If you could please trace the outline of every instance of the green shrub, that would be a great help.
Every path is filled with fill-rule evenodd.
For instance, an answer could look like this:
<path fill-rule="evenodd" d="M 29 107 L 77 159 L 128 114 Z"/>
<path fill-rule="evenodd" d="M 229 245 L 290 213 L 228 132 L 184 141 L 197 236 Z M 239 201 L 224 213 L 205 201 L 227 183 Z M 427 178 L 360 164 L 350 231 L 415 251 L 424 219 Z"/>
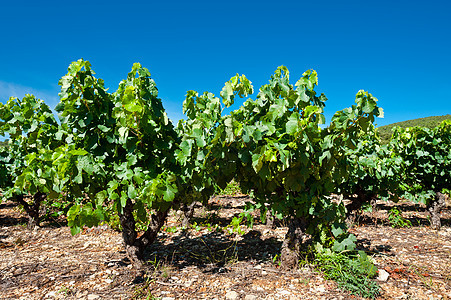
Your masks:
<path fill-rule="evenodd" d="M 411 222 L 403 217 L 401 212 L 395 207 L 394 207 L 389 211 L 388 216 L 388 221 L 390 225 L 394 228 L 412 227 L 410 226 L 412 226 Z"/>
<path fill-rule="evenodd" d="M 378 271 L 371 260 L 364 251 L 358 251 L 358 254 L 340 253 L 334 252 L 329 249 L 324 249 L 319 251 L 318 251 L 315 259 L 317 263 L 317 270 L 322 272 L 326 278 L 337 282 L 339 288 L 348 291 L 352 294 L 373 299 L 377 297 L 380 292 L 380 288 L 377 283 L 372 280 L 378 273 Z"/>

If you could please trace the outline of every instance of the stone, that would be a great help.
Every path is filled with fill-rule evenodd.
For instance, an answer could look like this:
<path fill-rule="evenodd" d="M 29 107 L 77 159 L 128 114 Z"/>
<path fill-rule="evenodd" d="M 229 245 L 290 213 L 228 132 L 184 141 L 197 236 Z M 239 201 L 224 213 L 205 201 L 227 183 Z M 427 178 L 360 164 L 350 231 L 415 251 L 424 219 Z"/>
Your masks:
<path fill-rule="evenodd" d="M 237 292 L 233 291 L 228 291 L 225 296 L 226 299 L 231 300 L 235 300 L 239 298 L 239 294 Z"/>
<path fill-rule="evenodd" d="M 378 275 L 377 280 L 385 282 L 387 281 L 389 277 L 389 273 L 386 271 L 382 269 L 379 269 L 378 271 Z"/>
<path fill-rule="evenodd" d="M 46 297 L 50 298 L 48 297 L 55 297 L 56 296 L 56 292 L 54 291 L 52 291 L 48 293 L 47 292 Z"/>
<path fill-rule="evenodd" d="M 291 294 L 291 292 L 286 290 L 282 290 L 277 293 L 278 295 L 287 296 Z"/>

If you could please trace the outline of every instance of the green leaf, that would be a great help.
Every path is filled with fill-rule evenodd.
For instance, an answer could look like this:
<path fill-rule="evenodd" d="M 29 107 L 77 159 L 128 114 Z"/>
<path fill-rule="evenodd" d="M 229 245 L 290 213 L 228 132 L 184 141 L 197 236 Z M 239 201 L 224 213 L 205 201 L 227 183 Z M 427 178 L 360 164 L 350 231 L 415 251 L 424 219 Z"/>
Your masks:
<path fill-rule="evenodd" d="M 102 132 L 106 132 L 105 133 L 109 131 L 109 128 L 103 125 L 99 125 L 97 126 Z"/>
<path fill-rule="evenodd" d="M 86 150 L 82 149 L 77 149 L 69 151 L 69 154 L 76 156 L 80 155 L 81 156 L 88 154 L 88 152 Z"/>
<path fill-rule="evenodd" d="M 191 145 L 189 141 L 185 140 L 180 144 L 180 149 L 182 150 L 182 154 L 185 156 L 191 156 Z"/>
<path fill-rule="evenodd" d="M 128 136 L 128 128 L 126 127 L 120 127 L 118 130 L 119 134 L 122 139 L 126 139 Z"/>
<path fill-rule="evenodd" d="M 177 191 L 177 190 L 174 186 L 170 185 L 168 185 L 167 184 L 166 189 L 163 193 L 163 197 L 164 201 L 169 202 L 173 201 L 174 198 Z"/>
<path fill-rule="evenodd" d="M 128 198 L 127 199 L 127 194 L 124 193 L 124 191 L 121 191 L 120 198 L 120 203 L 122 208 L 124 208 L 126 205 Z"/>
<path fill-rule="evenodd" d="M 286 130 L 288 134 L 292 135 L 298 131 L 299 125 L 299 117 L 300 117 L 298 113 L 294 113 L 292 114 L 291 114 L 286 125 Z"/>
<path fill-rule="evenodd" d="M 263 165 L 262 156 L 259 154 L 253 154 L 252 157 L 252 165 L 255 171 L 256 172 L 258 173 L 261 169 Z"/>
<path fill-rule="evenodd" d="M 103 191 L 101 191 L 97 193 L 95 198 L 96 202 L 96 206 L 98 207 L 102 206 L 105 201 L 107 198 L 107 193 L 104 189 Z"/>
<path fill-rule="evenodd" d="M 73 225 L 75 226 L 70 227 L 71 235 L 74 236 L 80 233 L 81 229 L 81 227 L 77 226 Z"/>
<path fill-rule="evenodd" d="M 134 186 L 130 184 L 128 187 L 128 192 L 127 194 L 128 198 L 133 199 L 135 199 L 137 196 L 137 192 Z"/>
<path fill-rule="evenodd" d="M 342 227 L 337 227 L 333 226 L 332 228 L 332 232 L 335 237 L 338 237 L 344 233 L 345 233 L 345 232 Z"/>
<path fill-rule="evenodd" d="M 94 167 L 91 163 L 89 157 L 85 156 L 81 157 L 80 157 L 77 163 L 77 167 L 81 170 L 87 171 L 86 172 L 90 175 L 92 175 L 94 171 Z"/>
<path fill-rule="evenodd" d="M 342 242 L 338 242 L 336 239 L 335 241 L 332 248 L 335 252 L 341 252 L 346 250 L 351 251 L 353 251 L 354 250 L 356 246 L 355 242 L 357 242 L 357 238 L 352 234 L 349 234 L 349 236 L 341 241 Z"/>

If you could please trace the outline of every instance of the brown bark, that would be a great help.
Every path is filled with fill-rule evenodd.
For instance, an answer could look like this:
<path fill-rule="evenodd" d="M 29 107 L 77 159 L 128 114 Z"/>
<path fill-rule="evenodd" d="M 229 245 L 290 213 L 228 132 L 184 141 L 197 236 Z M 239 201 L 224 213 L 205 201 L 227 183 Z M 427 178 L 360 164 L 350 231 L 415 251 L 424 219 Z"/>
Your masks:
<path fill-rule="evenodd" d="M 374 211 L 376 202 L 375 203 L 376 195 L 372 194 L 369 195 L 365 194 L 363 190 L 359 187 L 356 192 L 355 196 L 351 197 L 349 197 L 351 201 L 346 207 L 347 212 L 346 215 L 346 222 L 349 226 L 355 223 L 356 219 L 356 212 L 360 210 L 364 204 L 370 201 Z"/>
<path fill-rule="evenodd" d="M 189 225 L 194 213 L 195 202 L 192 202 L 192 203 L 188 205 L 184 203 L 181 204 L 180 208 L 183 213 L 183 218 L 181 223 L 182 227 L 186 227 Z"/>
<path fill-rule="evenodd" d="M 122 233 L 123 241 L 126 253 L 133 266 L 137 269 L 141 269 L 143 265 L 144 253 L 146 248 L 155 241 L 158 233 L 165 221 L 169 210 L 163 211 L 158 210 L 151 215 L 150 222 L 147 229 L 139 239 L 136 229 L 136 222 L 133 215 L 133 207 L 134 205 L 132 200 L 128 199 L 122 213 L 119 213 L 120 221 L 122 228 Z"/>
<path fill-rule="evenodd" d="M 446 196 L 440 192 L 437 192 L 435 196 L 435 201 L 432 201 L 429 203 L 427 208 L 430 214 L 431 222 L 431 228 L 437 230 L 439 230 L 441 227 L 440 213 L 442 208 L 444 207 L 446 203 L 445 200 Z"/>
<path fill-rule="evenodd" d="M 376 198 L 376 195 L 372 194 L 368 194 L 368 195 L 364 192 L 362 188 L 359 187 L 355 193 L 355 197 L 351 197 L 351 203 L 346 206 L 349 215 L 358 210 L 367 202 L 372 200 Z"/>
<path fill-rule="evenodd" d="M 19 195 L 16 197 L 16 201 L 21 205 L 22 205 L 28 216 L 29 221 L 28 219 L 27 229 L 31 230 L 35 228 L 37 226 L 39 226 L 40 220 L 40 210 L 41 204 L 46 198 L 46 194 L 44 193 L 38 192 L 32 196 L 33 200 L 32 203 L 28 203 L 25 199 L 24 195 Z"/>
<path fill-rule="evenodd" d="M 266 212 L 266 217 L 265 215 L 266 223 L 266 227 L 269 229 L 273 229 L 277 226 L 275 226 L 274 218 L 273 214 L 272 214 L 270 209 L 269 208 Z"/>
<path fill-rule="evenodd" d="M 307 226 L 306 221 L 302 218 L 292 218 L 288 225 L 288 231 L 283 242 L 281 252 L 281 269 L 285 270 L 297 268 L 299 263 L 299 259 L 301 247 L 305 234 L 305 230 Z"/>

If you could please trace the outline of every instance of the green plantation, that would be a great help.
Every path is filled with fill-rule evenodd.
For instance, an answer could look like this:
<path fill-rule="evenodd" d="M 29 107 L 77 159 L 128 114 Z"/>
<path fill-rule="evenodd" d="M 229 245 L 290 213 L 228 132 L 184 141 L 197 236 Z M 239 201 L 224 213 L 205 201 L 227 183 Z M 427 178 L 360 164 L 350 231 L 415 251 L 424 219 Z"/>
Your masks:
<path fill-rule="evenodd" d="M 393 132 L 393 128 L 398 127 L 404 128 L 415 127 L 425 127 L 431 129 L 436 127 L 445 120 L 451 120 L 451 114 L 440 116 L 434 116 L 428 117 L 409 120 L 378 127 L 378 133 L 380 137 L 383 144 L 387 144 L 390 140 Z"/>
<path fill-rule="evenodd" d="M 96 78 L 89 62 L 80 60 L 71 64 L 66 75 L 60 79 L 60 101 L 56 108 L 59 118 L 58 122 L 47 104 L 29 94 L 22 99 L 12 98 L 0 105 L 0 133 L 10 139 L 0 150 L 0 185 L 4 200 L 13 200 L 20 204 L 29 216 L 29 228 L 37 226 L 44 216 L 43 208 L 52 208 L 53 213 L 66 215 L 72 234 L 77 234 L 84 228 L 106 223 L 121 230 L 126 255 L 138 270 L 146 266 L 145 250 L 154 243 L 171 210 L 183 212 L 188 219 L 194 203 L 206 206 L 213 195 L 234 183 L 236 189 L 252 198 L 245 209 L 229 226 L 237 228 L 243 221 L 252 224 L 252 212 L 259 211 L 263 219 L 282 218 L 289 228 L 280 250 L 280 267 L 287 270 L 297 268 L 302 262 L 301 256 L 307 253 L 330 278 L 340 282 L 340 286 L 363 296 L 375 298 L 379 288 L 370 279 L 378 274 L 366 253 L 356 251 L 356 237 L 347 230 L 348 218 L 376 199 L 398 200 L 407 199 L 427 205 L 433 229 L 441 229 L 440 212 L 451 187 L 451 121 L 444 121 L 431 129 L 420 127 L 396 128 L 388 143 L 382 143 L 373 124 L 375 118 L 383 116 L 383 112 L 370 92 L 359 91 L 349 107 L 335 113 L 330 123 L 325 127 L 326 95 L 317 92 L 318 76 L 315 70 L 307 70 L 293 85 L 288 68 L 279 66 L 266 84 L 255 91 L 250 79 L 238 74 L 227 81 L 218 96 L 208 92 L 188 91 L 182 108 L 186 118 L 174 125 L 166 114 L 155 83 L 147 69 L 136 63 L 114 93 L 107 91 L 101 78 Z M 230 107 L 238 97 L 246 98 L 241 106 L 227 114 L 223 114 L 224 108 Z M 335 270 L 334 263 L 346 268 L 343 274 Z M 337 194 L 351 201 L 346 207 Z"/>

